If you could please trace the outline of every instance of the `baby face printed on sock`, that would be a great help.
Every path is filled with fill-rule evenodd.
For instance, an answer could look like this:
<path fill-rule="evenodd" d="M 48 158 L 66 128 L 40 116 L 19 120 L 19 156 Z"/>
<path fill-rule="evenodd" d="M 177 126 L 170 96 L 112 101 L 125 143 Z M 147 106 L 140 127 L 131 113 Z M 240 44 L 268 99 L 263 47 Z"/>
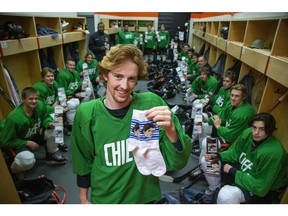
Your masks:
<path fill-rule="evenodd" d="M 132 131 L 136 137 L 140 138 L 140 127 L 138 123 L 136 124 L 135 124 L 132 130 Z"/>
<path fill-rule="evenodd" d="M 145 124 L 143 127 L 143 130 L 142 131 L 145 137 L 150 138 L 152 137 L 155 131 L 156 127 L 153 123 L 147 123 L 149 124 Z"/>

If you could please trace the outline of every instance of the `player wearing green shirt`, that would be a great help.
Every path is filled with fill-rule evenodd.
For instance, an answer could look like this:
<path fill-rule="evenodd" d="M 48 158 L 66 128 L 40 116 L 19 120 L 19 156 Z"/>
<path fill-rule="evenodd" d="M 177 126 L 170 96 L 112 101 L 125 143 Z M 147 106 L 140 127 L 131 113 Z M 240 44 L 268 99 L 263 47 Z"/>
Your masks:
<path fill-rule="evenodd" d="M 157 51 L 159 56 L 157 56 L 157 59 L 160 60 L 165 61 L 166 59 L 167 53 L 167 49 L 170 44 L 170 34 L 166 29 L 165 31 L 165 26 L 163 23 L 160 27 L 160 31 L 156 33 L 157 43 Z"/>
<path fill-rule="evenodd" d="M 54 114 L 55 107 L 59 105 L 58 90 L 59 85 L 58 85 L 57 81 L 54 80 L 54 73 L 53 69 L 46 67 L 41 72 L 42 81 L 40 81 L 33 86 L 37 91 L 39 93 L 38 98 L 38 100 L 40 100 L 46 104 L 46 107 L 49 113 L 50 114 Z M 58 144 L 58 148 L 62 151 L 67 151 L 68 147 L 65 143 Z M 67 112 L 67 107 L 63 107 L 63 112 Z"/>
<path fill-rule="evenodd" d="M 77 183 L 80 188 L 79 196 L 81 203 L 95 203 L 99 204 L 104 203 L 150 203 L 161 198 L 161 192 L 158 178 L 152 175 L 142 175 L 138 170 L 132 152 L 127 151 L 127 141 L 130 136 L 130 131 L 133 109 L 146 110 L 146 118 L 153 121 L 160 127 L 159 140 L 159 144 L 161 152 L 166 164 L 167 170 L 176 170 L 185 166 L 189 157 L 191 150 L 190 138 L 186 135 L 182 129 L 178 119 L 170 110 L 165 102 L 158 96 L 150 92 L 137 94 L 133 91 L 138 79 L 144 79 L 147 75 L 147 67 L 142 54 L 137 47 L 130 45 L 112 47 L 110 51 L 103 59 L 99 66 L 100 77 L 105 83 L 107 87 L 106 96 L 98 99 L 81 105 L 77 111 L 73 127 L 73 131 L 71 143 L 73 172 L 77 174 Z M 91 186 L 91 197 L 88 199 L 88 191 Z"/>
<path fill-rule="evenodd" d="M 200 66 L 198 62 L 198 57 L 199 57 L 198 53 L 194 52 L 193 53 L 193 49 L 189 49 L 188 52 L 188 57 L 189 55 L 188 62 L 188 67 L 187 76 L 186 76 L 188 81 L 191 83 L 195 80 L 198 75 L 200 70 Z"/>
<path fill-rule="evenodd" d="M 180 53 L 178 55 L 178 59 L 182 60 L 182 57 L 184 57 L 188 63 L 189 56 L 188 55 L 188 51 L 190 48 L 189 44 L 184 44 L 182 49 Z"/>
<path fill-rule="evenodd" d="M 80 75 L 75 69 L 75 61 L 72 59 L 67 59 L 66 62 L 66 68 L 62 70 L 61 70 L 56 79 L 59 85 L 59 87 L 63 87 L 65 91 L 66 96 L 69 100 L 67 102 L 68 108 L 69 108 L 66 114 L 68 126 L 68 130 L 71 132 L 75 114 L 77 108 L 80 104 L 80 100 L 81 100 L 86 96 L 82 94 L 81 95 L 82 87 L 82 81 L 80 77 Z"/>
<path fill-rule="evenodd" d="M 22 99 L 22 103 L 12 110 L 4 120 L 4 125 L 1 129 L 0 136 L 0 148 L 6 148 L 13 149 L 16 155 L 12 164 L 11 169 L 13 173 L 18 174 L 30 169 L 35 165 L 35 157 L 33 152 L 39 148 L 39 145 L 46 141 L 46 162 L 49 164 L 63 164 L 67 162 L 67 159 L 62 156 L 56 155 L 57 148 L 57 144 L 55 144 L 55 139 L 53 131 L 54 126 L 52 117 L 49 114 L 44 103 L 42 101 L 38 101 L 38 93 L 33 87 L 25 87 L 21 95 Z M 41 128 L 48 129 L 41 133 Z"/>
<path fill-rule="evenodd" d="M 217 203 L 224 204 L 226 203 L 237 204 L 245 202 L 248 203 L 270 203 L 275 202 L 275 197 L 279 199 L 280 194 L 288 183 L 287 173 L 288 169 L 288 158 L 287 153 L 277 138 L 272 135 L 273 131 L 276 130 L 276 123 L 274 117 L 268 113 L 260 113 L 252 118 L 251 128 L 246 129 L 237 140 L 235 144 L 231 146 L 228 150 L 220 153 L 221 160 L 223 165 L 223 171 L 226 175 L 224 183 L 228 176 L 230 180 L 229 183 L 220 189 L 218 196 Z"/>
<path fill-rule="evenodd" d="M 206 95 L 210 93 L 214 93 L 215 90 L 218 84 L 218 82 L 216 78 L 210 74 L 208 68 L 204 67 L 200 72 L 199 76 L 192 82 L 191 86 L 191 90 L 195 99 L 203 99 Z"/>
<path fill-rule="evenodd" d="M 219 113 L 208 119 L 208 123 L 216 128 L 218 137 L 223 138 L 226 142 L 230 143 L 234 142 L 237 138 L 248 126 L 248 124 L 252 117 L 254 116 L 255 112 L 251 105 L 245 101 L 246 95 L 246 87 L 241 84 L 237 84 L 232 86 L 230 92 L 230 101 L 224 109 Z"/>
<path fill-rule="evenodd" d="M 163 23 L 160 28 L 160 30 L 157 35 L 158 42 L 157 47 L 158 45 L 158 48 L 166 49 L 170 43 L 170 34 L 166 29 L 165 31 L 165 26 Z"/>
<path fill-rule="evenodd" d="M 134 45 L 136 45 L 142 52 L 143 44 L 143 34 L 139 32 L 139 26 L 135 26 L 134 39 Z"/>
<path fill-rule="evenodd" d="M 219 90 L 217 94 L 212 96 L 213 97 L 209 100 L 209 104 L 205 107 L 205 112 L 212 112 L 212 114 L 217 114 L 221 112 L 229 102 L 230 100 L 230 90 L 233 85 L 237 82 L 237 75 L 232 71 L 227 71 L 227 72 L 223 74 L 223 85 Z"/>
<path fill-rule="evenodd" d="M 154 54 L 156 43 L 156 34 L 153 30 L 152 32 L 152 25 L 149 24 L 147 27 L 148 29 L 149 30 L 144 33 L 144 50 L 145 60 L 148 61 L 148 59 L 151 61 L 155 60 L 154 59 Z"/>
<path fill-rule="evenodd" d="M 133 33 L 129 31 L 129 27 L 128 24 L 124 24 L 124 30 L 118 33 L 116 40 L 116 44 L 134 44 L 134 35 Z"/>
<path fill-rule="evenodd" d="M 88 72 L 89 77 L 91 82 L 93 86 L 96 86 L 99 82 L 98 67 L 97 69 L 98 62 L 94 57 L 93 53 L 89 53 L 89 52 L 85 55 L 85 59 L 81 60 L 77 62 L 75 70 L 80 74 L 80 77 L 83 77 L 84 73 Z"/>
<path fill-rule="evenodd" d="M 80 77 L 80 75 L 75 69 L 75 61 L 71 59 L 68 59 L 66 62 L 66 68 L 62 70 L 61 70 L 56 79 L 59 85 L 59 87 L 64 87 L 66 95 L 66 96 L 70 96 L 74 97 L 81 98 L 80 91 L 81 93 L 81 87 L 82 81 Z"/>
<path fill-rule="evenodd" d="M 249 123 L 252 118 L 255 114 L 254 110 L 249 103 L 245 102 L 246 94 L 246 89 L 244 85 L 240 84 L 237 84 L 231 87 L 230 101 L 224 109 L 217 115 L 212 116 L 208 120 L 209 125 L 206 123 L 202 123 L 202 133 L 199 139 L 199 143 L 201 143 L 201 151 L 200 155 L 199 160 L 201 167 L 204 172 L 207 181 L 209 185 L 209 189 L 214 192 L 219 186 L 221 182 L 214 181 L 214 176 L 207 174 L 207 169 L 206 162 L 204 157 L 207 149 L 207 136 L 211 136 L 212 127 L 211 124 L 216 130 L 217 134 L 212 136 L 216 136 L 220 138 L 225 141 L 225 143 L 233 144 L 244 130 L 249 127 Z M 219 141 L 218 145 L 218 149 L 221 149 L 221 145 Z"/>
<path fill-rule="evenodd" d="M 42 81 L 40 81 L 33 85 L 33 87 L 37 90 L 39 94 L 38 96 L 38 100 L 40 100 L 45 104 L 47 109 L 50 114 L 54 113 L 54 107 L 58 105 L 59 105 L 58 95 L 57 93 L 59 85 L 58 84 L 55 80 L 54 77 L 54 72 L 51 68 L 45 67 L 47 68 L 43 68 L 43 70 L 41 72 Z"/>

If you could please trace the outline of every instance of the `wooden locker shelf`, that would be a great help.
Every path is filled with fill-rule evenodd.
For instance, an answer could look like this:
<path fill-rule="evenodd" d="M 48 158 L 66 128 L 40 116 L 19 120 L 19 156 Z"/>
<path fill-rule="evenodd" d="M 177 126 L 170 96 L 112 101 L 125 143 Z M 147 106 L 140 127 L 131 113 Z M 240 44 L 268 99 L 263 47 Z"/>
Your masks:
<path fill-rule="evenodd" d="M 39 45 L 40 50 L 42 48 L 51 47 L 49 46 L 54 46 L 62 44 L 62 35 L 60 34 L 59 33 L 57 38 L 53 38 L 50 36 L 41 36 L 37 38 Z"/>
<path fill-rule="evenodd" d="M 243 42 L 231 41 L 227 41 L 226 50 L 227 53 L 238 59 L 240 59 L 241 54 L 242 50 Z"/>
<path fill-rule="evenodd" d="M 16 83 L 17 83 L 20 93 L 26 86 L 31 86 L 41 79 L 40 73 L 41 69 L 40 58 L 39 59 L 38 49 L 45 49 L 52 46 L 55 61 L 59 69 L 63 69 L 65 65 L 64 62 L 63 48 L 62 47 L 63 43 L 79 42 L 79 55 L 82 60 L 87 51 L 86 36 L 83 32 L 74 32 L 72 27 L 81 23 L 85 25 L 87 19 L 80 17 L 71 18 L 67 17 L 62 18 L 60 17 L 37 17 L 15 16 L 0 16 L 1 21 L 10 21 L 17 22 L 22 25 L 24 29 L 29 31 L 31 37 L 25 38 L 18 40 L 11 40 L 1 41 L 1 50 L 2 52 L 0 74 L 3 75 L 3 65 L 6 66 L 13 76 Z M 54 39 L 50 36 L 41 36 L 37 37 L 36 30 L 36 24 L 56 30 L 59 34 L 58 38 Z M 1 107 L 1 112 L 4 118 L 11 110 L 6 102 Z M 64 20 L 70 24 L 66 28 L 67 32 L 63 34 L 63 40 L 62 37 L 61 20 Z M 5 90 L 7 85 L 6 81 L 2 78 L 1 84 Z"/>
<path fill-rule="evenodd" d="M 82 32 L 66 32 L 68 33 L 64 33 L 63 36 L 63 42 L 64 44 L 73 42 L 82 40 L 86 40 L 86 34 Z"/>
<path fill-rule="evenodd" d="M 217 40 L 216 45 L 217 43 L 217 48 L 222 49 L 220 50 L 226 51 L 227 42 L 228 41 L 220 37 L 218 37 Z"/>
<path fill-rule="evenodd" d="M 1 47 L 3 55 L 3 56 L 7 56 L 15 54 L 22 53 L 38 49 L 37 38 L 35 37 L 28 37 L 30 38 L 25 38 L 17 40 L 17 39 L 2 41 L 1 42 Z"/>
<path fill-rule="evenodd" d="M 207 41 L 205 42 L 211 43 L 212 39 L 212 35 L 208 33 L 206 33 L 204 39 Z"/>
<path fill-rule="evenodd" d="M 284 86 L 288 87 L 288 57 L 283 57 L 271 56 L 268 64 L 267 71 L 266 75 L 271 78 L 277 81 Z M 285 68 L 287 69 L 284 69 Z"/>
<path fill-rule="evenodd" d="M 41 36 L 37 34 L 37 38 L 40 50 L 42 48 L 62 44 L 62 34 L 61 36 L 62 31 L 61 26 L 61 21 L 59 17 L 48 17 L 50 18 L 44 17 L 34 17 L 35 26 L 36 28 L 36 33 L 37 31 L 37 24 L 39 24 L 43 26 L 54 30 L 57 32 L 58 32 L 58 37 L 53 39 L 50 35 L 45 36 Z"/>
<path fill-rule="evenodd" d="M 121 28 L 108 28 L 110 29 L 106 29 L 105 32 L 107 34 L 115 34 L 121 31 Z"/>
<path fill-rule="evenodd" d="M 211 35 L 210 42 L 212 45 L 217 46 L 217 39 L 218 37 L 214 35 Z"/>
<path fill-rule="evenodd" d="M 265 74 L 266 69 L 269 57 L 270 57 L 271 51 L 272 50 L 254 49 L 247 47 L 244 46 L 243 48 L 242 46 L 241 61 L 254 68 L 260 72 L 264 74 Z"/>

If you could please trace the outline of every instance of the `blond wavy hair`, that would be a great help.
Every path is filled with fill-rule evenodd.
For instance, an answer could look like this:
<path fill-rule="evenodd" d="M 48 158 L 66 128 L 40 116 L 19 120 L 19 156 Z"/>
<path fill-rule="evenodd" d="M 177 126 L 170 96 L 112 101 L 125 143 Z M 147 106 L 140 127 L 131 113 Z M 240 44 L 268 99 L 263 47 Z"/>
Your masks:
<path fill-rule="evenodd" d="M 103 75 L 107 76 L 110 71 L 118 67 L 122 64 L 127 61 L 131 61 L 137 65 L 138 67 L 138 75 L 137 79 L 142 80 L 146 79 L 147 75 L 147 64 L 144 59 L 143 54 L 136 46 L 132 45 L 115 45 L 117 46 L 113 46 L 103 59 L 98 65 L 99 75 L 100 78 L 104 83 L 106 86 L 106 81 L 104 80 Z"/>

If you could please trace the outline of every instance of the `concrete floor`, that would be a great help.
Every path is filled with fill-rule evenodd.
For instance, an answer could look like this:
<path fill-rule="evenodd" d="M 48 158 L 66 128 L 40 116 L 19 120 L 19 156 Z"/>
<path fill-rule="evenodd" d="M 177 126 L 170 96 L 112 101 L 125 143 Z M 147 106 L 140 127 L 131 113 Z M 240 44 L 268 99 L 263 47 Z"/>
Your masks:
<path fill-rule="evenodd" d="M 34 167 L 29 171 L 25 175 L 26 178 L 35 178 L 41 175 L 44 175 L 49 178 L 52 179 L 54 183 L 62 186 L 65 188 L 67 197 L 66 204 L 79 204 L 79 200 L 78 193 L 79 189 L 76 183 L 76 175 L 72 171 L 72 164 L 69 150 L 67 153 L 61 153 L 68 158 L 68 162 L 64 165 L 59 165 L 55 166 L 47 165 L 45 162 L 45 152 L 44 148 L 40 148 L 35 155 L 36 155 L 37 161 Z M 191 182 L 186 177 L 182 182 L 176 183 L 160 181 L 161 191 L 164 192 L 174 191 L 182 187 L 188 186 Z M 179 177 L 188 172 L 194 167 L 197 166 L 197 162 L 198 160 L 191 157 L 186 167 L 181 170 L 174 173 L 168 174 L 173 177 Z M 203 191 L 208 188 L 205 179 L 201 179 L 191 187 Z M 65 135 L 65 142 L 70 148 L 70 136 Z M 61 190 L 58 195 L 62 196 Z"/>

